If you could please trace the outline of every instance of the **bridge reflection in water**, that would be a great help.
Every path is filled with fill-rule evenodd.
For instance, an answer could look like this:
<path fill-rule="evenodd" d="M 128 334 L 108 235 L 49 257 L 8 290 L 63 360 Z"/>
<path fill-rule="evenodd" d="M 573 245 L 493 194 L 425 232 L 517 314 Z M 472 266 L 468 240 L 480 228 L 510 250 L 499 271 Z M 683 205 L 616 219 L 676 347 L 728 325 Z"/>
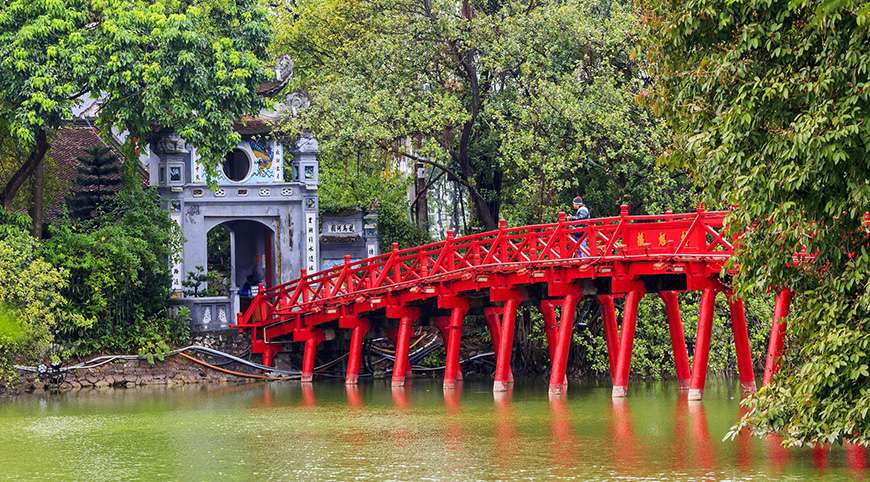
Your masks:
<path fill-rule="evenodd" d="M 851 474 L 860 478 L 866 475 L 866 450 L 854 445 L 800 449 L 784 448 L 776 435 L 761 440 L 744 431 L 731 441 L 722 441 L 725 432 L 743 413 L 735 407 L 740 391 L 719 387 L 703 402 L 689 400 L 685 391 L 666 397 L 667 388 L 653 386 L 631 400 L 624 398 L 611 400 L 605 388 L 582 389 L 572 396 L 547 397 L 531 386 L 510 387 L 493 398 L 480 382 L 459 382 L 451 389 L 443 390 L 431 380 L 417 380 L 412 384 L 383 390 L 380 383 L 348 386 L 326 383 L 315 386 L 324 400 L 321 404 L 312 384 L 263 384 L 261 397 L 251 401 L 251 407 L 279 409 L 283 414 L 303 409 L 293 417 L 336 417 L 331 428 L 341 434 L 342 442 L 361 452 L 373 451 L 371 444 L 386 443 L 383 449 L 410 460 L 421 457 L 413 452 L 422 446 L 441 451 L 445 461 L 461 469 L 467 477 L 500 476 L 530 470 L 540 476 L 573 476 L 593 473 L 597 476 L 632 477 L 667 476 L 708 476 L 816 474 Z M 364 427 L 350 430 L 345 422 L 363 423 Z M 523 466 L 531 459 L 537 467 Z"/>

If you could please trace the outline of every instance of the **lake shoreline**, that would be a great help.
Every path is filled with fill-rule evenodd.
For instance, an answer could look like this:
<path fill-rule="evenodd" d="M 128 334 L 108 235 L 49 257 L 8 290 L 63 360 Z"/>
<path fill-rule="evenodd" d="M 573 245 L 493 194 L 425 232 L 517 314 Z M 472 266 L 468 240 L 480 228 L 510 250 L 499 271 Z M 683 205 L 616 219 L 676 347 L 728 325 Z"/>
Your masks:
<path fill-rule="evenodd" d="M 34 392 L 53 391 L 64 392 L 84 389 L 131 388 L 143 386 L 170 386 L 200 384 L 252 383 L 260 380 L 223 373 L 200 366 L 181 358 L 173 357 L 163 361 L 158 361 L 152 364 L 143 359 L 129 360 L 119 360 L 94 368 L 67 371 L 59 375 L 24 372 L 18 382 L 4 389 L 0 389 L 0 396 Z"/>

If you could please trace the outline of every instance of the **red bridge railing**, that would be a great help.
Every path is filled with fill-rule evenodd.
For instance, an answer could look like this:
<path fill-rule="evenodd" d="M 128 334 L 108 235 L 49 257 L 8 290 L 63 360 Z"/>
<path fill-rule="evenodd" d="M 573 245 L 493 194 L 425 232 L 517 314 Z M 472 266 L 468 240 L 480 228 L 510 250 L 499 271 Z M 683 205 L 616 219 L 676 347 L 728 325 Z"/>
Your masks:
<path fill-rule="evenodd" d="M 562 212 L 557 223 L 507 228 L 503 220 L 497 230 L 456 238 L 449 232 L 446 240 L 401 250 L 394 244 L 391 252 L 351 263 L 347 257 L 343 265 L 315 273 L 302 272 L 300 278 L 259 292 L 245 312 L 238 315 L 236 328 L 248 328 L 270 324 L 322 310 L 326 305 L 390 290 L 411 289 L 415 286 L 459 275 L 466 271 L 488 267 L 515 268 L 521 265 L 538 265 L 586 262 L 591 263 L 614 260 L 707 259 L 723 262 L 734 250 L 731 242 L 723 233 L 726 211 L 705 211 L 702 206 L 694 213 L 651 215 L 629 215 L 624 205 L 619 216 L 568 222 Z"/>

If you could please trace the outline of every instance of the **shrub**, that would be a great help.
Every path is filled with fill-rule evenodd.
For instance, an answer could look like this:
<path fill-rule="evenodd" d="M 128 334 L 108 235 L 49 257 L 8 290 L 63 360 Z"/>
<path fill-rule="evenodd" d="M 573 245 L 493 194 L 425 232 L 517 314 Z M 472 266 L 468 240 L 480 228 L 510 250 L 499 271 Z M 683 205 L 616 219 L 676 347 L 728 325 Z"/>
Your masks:
<path fill-rule="evenodd" d="M 160 206 L 158 194 L 153 189 L 145 190 L 135 181 L 125 183 L 125 187 L 115 198 L 111 209 L 90 222 L 70 222 L 52 227 L 50 238 L 43 243 L 42 251 L 49 262 L 69 272 L 69 285 L 62 291 L 72 303 L 77 314 L 87 321 L 87 325 L 62 323 L 57 328 L 57 336 L 68 355 L 84 355 L 104 351 L 127 351 L 158 347 L 156 339 L 168 343 L 182 337 L 167 309 L 171 286 L 170 257 L 180 247 L 181 237 L 178 227 Z"/>
<path fill-rule="evenodd" d="M 15 378 L 13 363 L 35 363 L 46 355 L 52 341 L 52 329 L 59 325 L 84 327 L 86 320 L 70 309 L 68 301 L 62 293 L 68 286 L 68 271 L 53 266 L 38 255 L 38 241 L 29 234 L 29 219 L 22 215 L 8 215 L 0 210 L 0 383 L 7 383 Z"/>

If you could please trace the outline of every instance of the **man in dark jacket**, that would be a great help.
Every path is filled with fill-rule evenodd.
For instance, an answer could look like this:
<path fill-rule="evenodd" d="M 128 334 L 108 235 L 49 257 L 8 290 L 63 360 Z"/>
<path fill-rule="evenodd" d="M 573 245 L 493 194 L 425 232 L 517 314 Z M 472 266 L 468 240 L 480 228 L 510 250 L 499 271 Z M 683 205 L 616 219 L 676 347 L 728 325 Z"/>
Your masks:
<path fill-rule="evenodd" d="M 569 220 L 581 220 L 590 218 L 590 213 L 589 209 L 585 205 L 581 196 L 576 196 L 573 200 L 573 207 L 575 211 L 574 215 L 568 217 Z"/>
<path fill-rule="evenodd" d="M 568 220 L 574 221 L 588 219 L 590 218 L 590 210 L 584 204 L 582 197 L 576 196 L 573 200 L 572 204 L 575 211 L 575 215 L 568 216 Z M 587 240 L 585 238 L 577 249 L 578 257 L 584 257 L 585 255 L 583 250 L 587 248 L 588 244 Z"/>

